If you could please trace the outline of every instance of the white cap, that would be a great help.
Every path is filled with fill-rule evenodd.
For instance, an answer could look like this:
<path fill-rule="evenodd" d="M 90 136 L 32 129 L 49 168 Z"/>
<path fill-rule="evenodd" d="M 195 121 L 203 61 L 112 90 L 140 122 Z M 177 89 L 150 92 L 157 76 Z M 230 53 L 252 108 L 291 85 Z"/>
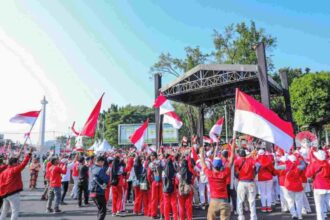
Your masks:
<path fill-rule="evenodd" d="M 318 160 L 323 161 L 326 159 L 326 155 L 324 151 L 322 150 L 318 150 L 317 152 L 313 152 L 314 155 Z"/>
<path fill-rule="evenodd" d="M 261 149 L 258 151 L 258 155 L 264 155 L 265 154 L 265 150 Z"/>
<path fill-rule="evenodd" d="M 293 155 L 289 155 L 288 158 L 291 162 L 294 162 L 298 159 Z"/>

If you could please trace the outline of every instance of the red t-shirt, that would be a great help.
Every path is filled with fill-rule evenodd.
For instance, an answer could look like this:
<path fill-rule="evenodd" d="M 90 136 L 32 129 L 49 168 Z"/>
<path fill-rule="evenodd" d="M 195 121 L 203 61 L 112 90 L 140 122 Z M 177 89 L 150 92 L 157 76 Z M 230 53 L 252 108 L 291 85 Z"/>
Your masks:
<path fill-rule="evenodd" d="M 72 172 L 72 176 L 74 177 L 78 177 L 79 176 L 78 165 L 79 167 L 79 162 L 78 161 L 74 163 L 76 164 L 73 165 Z"/>
<path fill-rule="evenodd" d="M 62 168 L 58 166 L 54 166 L 54 165 L 49 168 L 50 174 L 50 187 L 61 187 L 61 181 L 62 179 L 61 174 L 66 174 L 67 170 L 66 166 L 63 166 Z"/>
<path fill-rule="evenodd" d="M 203 170 L 206 176 L 207 176 L 210 187 L 210 197 L 216 199 L 226 199 L 228 198 L 227 185 L 227 179 L 230 174 L 230 172 L 229 168 L 225 168 L 224 170 L 220 171 L 213 171 L 209 169 L 207 167 Z"/>
<path fill-rule="evenodd" d="M 255 171 L 255 160 L 252 158 L 237 158 L 234 163 L 234 166 L 235 172 L 239 173 L 239 180 L 252 180 L 254 179 Z M 244 165 L 243 163 L 244 161 Z"/>

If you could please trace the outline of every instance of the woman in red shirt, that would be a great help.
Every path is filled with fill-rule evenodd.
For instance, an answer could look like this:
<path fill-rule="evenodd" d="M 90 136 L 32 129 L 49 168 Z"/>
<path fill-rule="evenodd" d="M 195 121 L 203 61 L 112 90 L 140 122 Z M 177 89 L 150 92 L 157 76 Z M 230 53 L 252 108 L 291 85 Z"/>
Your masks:
<path fill-rule="evenodd" d="M 302 173 L 306 166 L 305 167 L 305 162 L 303 160 L 299 160 L 293 155 L 289 155 L 285 165 L 277 166 L 279 165 L 275 164 L 275 169 L 280 170 L 285 170 L 286 173 L 284 185 L 286 189 L 284 192 L 284 195 L 287 201 L 289 208 L 291 214 L 293 219 L 302 219 L 303 196 L 303 185 L 301 177 Z"/>
<path fill-rule="evenodd" d="M 271 156 L 265 154 L 265 150 L 261 149 L 258 152 L 258 156 L 256 161 L 260 164 L 260 168 L 258 174 L 258 183 L 260 190 L 261 203 L 262 205 L 261 211 L 264 212 L 271 212 L 272 210 L 271 206 L 272 200 L 273 181 L 273 177 L 274 169 L 273 162 Z"/>
<path fill-rule="evenodd" d="M 309 165 L 307 169 L 306 174 L 307 178 L 309 178 L 313 179 L 314 197 L 316 212 L 317 216 L 317 220 L 324 220 L 326 217 L 326 213 L 327 211 L 325 207 L 325 203 L 328 202 L 330 195 L 330 165 L 327 161 L 326 158 L 326 154 L 323 150 L 319 150 L 319 151 L 313 153 L 316 159 L 312 162 Z"/>

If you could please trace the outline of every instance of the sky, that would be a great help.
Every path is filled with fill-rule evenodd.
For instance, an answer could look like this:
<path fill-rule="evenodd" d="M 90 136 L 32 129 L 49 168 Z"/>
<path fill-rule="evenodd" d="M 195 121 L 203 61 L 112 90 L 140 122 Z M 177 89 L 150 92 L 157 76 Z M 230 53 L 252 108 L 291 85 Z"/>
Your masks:
<path fill-rule="evenodd" d="M 330 1 L 319 1 L 317 5 L 312 1 L 261 1 L 251 0 L 247 1 L 169 0 L 142 0 L 82 1 L 66 0 L 40 1 L 33 0 L 29 1 L 0 1 L 0 72 L 1 76 L 0 95 L 1 100 L 0 133 L 4 133 L 6 138 L 23 141 L 23 134 L 30 128 L 26 125 L 8 123 L 15 114 L 42 108 L 40 102 L 44 95 L 48 99 L 46 125 L 46 139 L 54 139 L 57 135 L 67 134 L 72 121 L 76 121 L 77 127 L 82 127 L 90 112 L 102 93 L 105 92 L 102 109 L 106 109 L 112 104 L 124 105 L 129 104 L 141 104 L 151 106 L 154 98 L 153 89 L 153 82 L 150 78 L 149 70 L 161 52 L 169 52 L 176 57 L 184 57 L 184 46 L 199 46 L 203 51 L 207 52 L 213 49 L 212 36 L 213 30 L 223 31 L 226 26 L 233 23 L 254 20 L 258 28 L 264 28 L 267 33 L 277 38 L 277 47 L 273 52 L 273 60 L 275 68 L 288 67 L 311 68 L 311 71 L 330 70 L 329 56 L 330 46 Z M 33 144 L 37 142 L 40 121 L 38 120 L 31 136 Z M 163 84 L 170 82 L 173 78 L 164 78 Z"/>

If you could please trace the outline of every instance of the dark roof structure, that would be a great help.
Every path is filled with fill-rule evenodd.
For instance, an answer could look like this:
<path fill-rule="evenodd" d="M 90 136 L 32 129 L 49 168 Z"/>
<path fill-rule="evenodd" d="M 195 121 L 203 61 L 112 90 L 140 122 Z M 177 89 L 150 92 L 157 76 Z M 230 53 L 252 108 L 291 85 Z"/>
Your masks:
<path fill-rule="evenodd" d="M 203 104 L 209 106 L 216 104 L 229 98 L 235 98 L 235 88 L 239 87 L 243 91 L 249 94 L 260 94 L 260 90 L 258 69 L 258 65 L 240 65 L 236 64 L 232 65 L 228 64 L 203 64 L 197 66 L 186 73 L 169 84 L 161 88 L 161 92 L 169 99 L 175 101 L 195 106 L 199 106 Z M 269 75 L 268 78 L 268 82 L 270 94 L 282 95 L 282 87 L 275 82 Z"/>

